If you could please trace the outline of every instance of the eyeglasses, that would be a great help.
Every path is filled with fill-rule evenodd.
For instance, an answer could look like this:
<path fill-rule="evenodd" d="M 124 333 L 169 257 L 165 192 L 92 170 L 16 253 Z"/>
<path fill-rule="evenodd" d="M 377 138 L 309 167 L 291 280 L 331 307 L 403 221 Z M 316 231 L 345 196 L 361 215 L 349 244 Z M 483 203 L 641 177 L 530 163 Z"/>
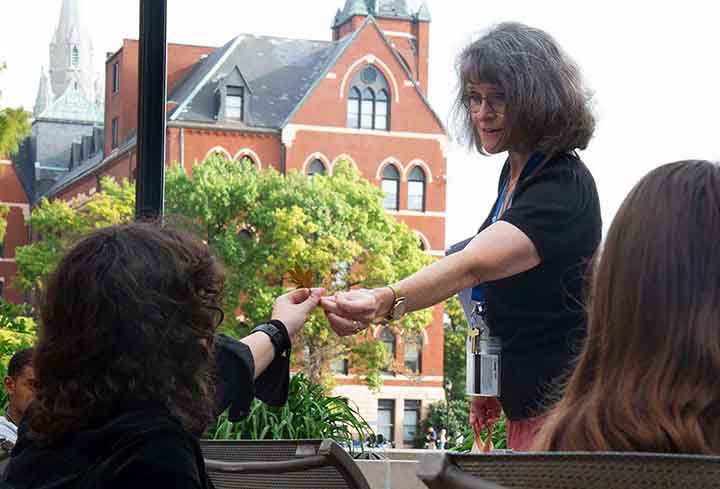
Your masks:
<path fill-rule="evenodd" d="M 213 306 L 207 306 L 208 308 L 216 312 L 218 316 L 219 319 L 216 324 L 216 328 L 220 326 L 223 323 L 224 319 L 224 312 L 221 307 Z"/>
<path fill-rule="evenodd" d="M 505 93 L 491 93 L 484 96 L 478 93 L 465 93 L 462 98 L 462 102 L 465 107 L 472 112 L 476 112 L 481 109 L 483 101 L 484 100 L 488 108 L 495 114 L 504 114 L 506 109 Z"/>

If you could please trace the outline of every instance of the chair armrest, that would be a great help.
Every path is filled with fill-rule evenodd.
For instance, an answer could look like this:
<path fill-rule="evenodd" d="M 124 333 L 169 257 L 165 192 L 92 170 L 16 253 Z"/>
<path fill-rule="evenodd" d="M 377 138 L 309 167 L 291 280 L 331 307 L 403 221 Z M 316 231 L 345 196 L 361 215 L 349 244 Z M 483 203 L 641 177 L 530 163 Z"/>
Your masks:
<path fill-rule="evenodd" d="M 328 456 L 322 455 L 315 455 L 292 460 L 260 462 L 227 462 L 210 459 L 205 459 L 205 463 L 207 471 L 212 471 L 224 473 L 244 473 L 249 474 L 272 473 L 284 473 L 302 471 L 327 466 L 333 464 Z"/>

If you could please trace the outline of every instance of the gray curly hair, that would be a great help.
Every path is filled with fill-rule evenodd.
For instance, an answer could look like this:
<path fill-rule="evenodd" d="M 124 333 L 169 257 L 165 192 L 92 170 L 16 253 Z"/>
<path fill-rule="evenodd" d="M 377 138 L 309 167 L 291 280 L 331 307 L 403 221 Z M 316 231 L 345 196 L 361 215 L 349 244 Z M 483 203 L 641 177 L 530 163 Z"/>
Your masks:
<path fill-rule="evenodd" d="M 475 41 L 464 48 L 457 58 L 458 85 L 451 117 L 460 142 L 485 154 L 481 139 L 474 126 L 470 112 L 464 102 L 465 89 L 469 83 L 488 83 L 498 85 L 505 94 L 506 104 L 504 141 L 511 147 L 534 151 L 540 151 L 547 155 L 586 148 L 595 130 L 595 119 L 592 109 L 592 94 L 584 85 L 579 68 L 550 35 L 541 30 L 517 22 L 508 22 L 496 25 Z"/>

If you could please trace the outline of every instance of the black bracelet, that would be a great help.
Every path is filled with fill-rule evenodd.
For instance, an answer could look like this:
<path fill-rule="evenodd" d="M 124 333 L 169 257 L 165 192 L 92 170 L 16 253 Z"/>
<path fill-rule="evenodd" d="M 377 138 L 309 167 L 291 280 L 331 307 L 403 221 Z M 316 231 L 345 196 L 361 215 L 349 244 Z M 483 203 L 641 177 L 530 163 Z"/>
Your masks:
<path fill-rule="evenodd" d="M 291 342 L 285 326 L 280 320 L 272 320 L 265 323 L 263 323 L 255 327 L 250 334 L 260 332 L 267 334 L 275 350 L 275 356 L 282 355 L 289 357 L 291 352 Z"/>
<path fill-rule="evenodd" d="M 284 349 L 289 352 L 290 352 L 292 346 L 292 342 L 287 329 L 283 322 L 277 319 L 272 319 L 267 323 L 276 326 L 281 333 L 283 338 Z"/>

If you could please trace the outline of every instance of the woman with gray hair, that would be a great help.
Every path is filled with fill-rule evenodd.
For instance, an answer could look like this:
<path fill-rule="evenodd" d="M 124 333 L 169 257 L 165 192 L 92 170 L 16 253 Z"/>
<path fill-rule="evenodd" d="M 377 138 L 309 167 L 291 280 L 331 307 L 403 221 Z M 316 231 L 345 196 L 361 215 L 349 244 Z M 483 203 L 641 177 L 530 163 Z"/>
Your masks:
<path fill-rule="evenodd" d="M 398 320 L 404 313 L 432 306 L 468 288 L 477 307 L 470 321 L 492 349 L 478 350 L 490 362 L 492 375 L 483 379 L 483 386 L 468 385 L 472 397 L 470 421 L 477 434 L 498 420 L 502 408 L 508 419 L 508 447 L 517 450 L 527 449 L 544 421 L 546 391 L 568 372 L 575 348 L 585 334 L 583 291 L 585 271 L 602 238 L 599 200 L 594 179 L 575 151 L 586 148 L 596 125 L 578 67 L 546 32 L 518 23 L 499 24 L 462 50 L 457 60 L 459 85 L 454 113 L 461 140 L 482 154 L 508 153 L 500 174 L 497 199 L 476 235 L 460 251 L 453 253 L 395 284 L 369 290 L 357 290 L 321 299 L 321 303 L 333 328 L 341 335 L 352 334 L 374 321 Z"/>

